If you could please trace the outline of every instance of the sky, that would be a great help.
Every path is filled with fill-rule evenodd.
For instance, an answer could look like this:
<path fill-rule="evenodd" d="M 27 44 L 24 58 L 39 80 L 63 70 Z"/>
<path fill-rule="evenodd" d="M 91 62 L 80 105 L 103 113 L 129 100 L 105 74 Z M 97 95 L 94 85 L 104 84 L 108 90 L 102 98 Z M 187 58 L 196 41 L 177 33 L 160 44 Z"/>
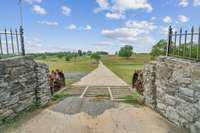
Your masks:
<path fill-rule="evenodd" d="M 26 52 L 32 53 L 39 52 L 75 51 L 79 49 L 86 51 L 90 50 L 93 51 L 105 51 L 113 53 L 125 45 L 132 45 L 135 52 L 149 52 L 154 44 L 161 39 L 167 39 L 168 26 L 171 25 L 176 29 L 183 27 L 184 30 L 188 30 L 193 26 L 198 29 L 200 18 L 198 13 L 200 12 L 200 0 L 22 0 L 23 8 L 23 16 Z M 1 0 L 0 7 L 0 29 L 7 28 L 18 28 L 20 24 L 19 9 L 18 0 Z"/>

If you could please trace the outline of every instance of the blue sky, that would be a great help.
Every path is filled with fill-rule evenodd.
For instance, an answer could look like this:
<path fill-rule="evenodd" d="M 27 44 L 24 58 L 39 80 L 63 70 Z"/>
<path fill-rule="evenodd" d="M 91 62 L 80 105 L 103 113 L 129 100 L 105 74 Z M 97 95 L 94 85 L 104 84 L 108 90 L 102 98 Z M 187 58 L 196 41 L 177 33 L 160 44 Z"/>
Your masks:
<path fill-rule="evenodd" d="M 135 52 L 149 52 L 152 46 L 161 39 L 166 39 L 167 27 L 172 24 L 177 30 L 180 26 L 187 30 L 192 26 L 198 27 L 200 20 L 198 13 L 200 10 L 200 0 L 23 0 L 24 28 L 25 26 L 25 43 L 27 52 L 45 52 L 65 51 L 69 50 L 74 51 L 80 49 L 87 51 L 88 50 L 96 51 L 101 50 L 107 51 L 113 53 L 125 44 L 133 45 Z M 19 13 L 18 0 L 1 0 L 0 9 L 1 29 L 13 27 L 14 28 L 19 26 Z"/>

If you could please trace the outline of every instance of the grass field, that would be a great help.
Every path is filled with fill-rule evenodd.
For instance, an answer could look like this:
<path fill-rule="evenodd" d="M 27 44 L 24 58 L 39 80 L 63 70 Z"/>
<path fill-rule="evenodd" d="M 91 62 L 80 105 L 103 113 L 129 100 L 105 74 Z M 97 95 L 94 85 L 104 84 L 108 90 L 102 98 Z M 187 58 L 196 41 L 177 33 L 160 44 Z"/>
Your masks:
<path fill-rule="evenodd" d="M 102 59 L 103 63 L 109 68 L 122 79 L 128 83 L 129 84 L 131 84 L 132 80 L 132 78 L 134 71 L 139 69 L 143 69 L 145 63 L 148 63 L 150 60 L 150 55 L 148 54 L 138 54 L 126 59 L 128 58 L 124 58 L 116 56 L 104 56 Z"/>
<path fill-rule="evenodd" d="M 39 62 L 41 62 L 46 64 L 50 67 L 49 68 L 50 71 L 58 69 L 63 71 L 65 73 L 71 72 L 69 73 L 78 72 L 89 72 L 93 70 L 97 67 L 97 64 L 92 62 L 93 61 L 89 58 L 91 57 L 86 56 L 78 57 L 75 62 L 74 58 L 73 60 L 72 58 L 71 61 L 65 61 L 65 59 L 63 58 L 60 59 L 56 57 L 52 56 L 50 57 L 45 58 L 47 59 L 37 58 L 35 59 Z M 70 79 L 66 79 L 66 85 L 70 85 L 77 81 L 77 80 Z"/>
<path fill-rule="evenodd" d="M 129 84 L 131 84 L 132 76 L 135 70 L 142 69 L 143 69 L 144 64 L 149 62 L 150 60 L 150 55 L 148 54 L 138 54 L 128 58 L 124 58 L 113 55 L 107 56 L 102 56 L 102 62 L 116 74 L 125 81 Z M 57 69 L 62 70 L 67 73 L 68 72 L 89 72 L 93 70 L 97 67 L 97 64 L 93 63 L 90 58 L 91 57 L 85 56 L 81 56 L 83 57 L 78 57 L 76 61 L 73 59 L 70 61 L 65 61 L 64 58 L 60 59 L 56 57 L 48 57 L 45 59 L 38 58 L 37 60 L 40 62 L 45 63 L 49 66 L 50 71 L 53 70 Z M 75 81 L 67 80 L 66 79 L 66 84 L 71 84 Z"/>
<path fill-rule="evenodd" d="M 58 69 L 63 71 L 64 72 L 89 72 L 93 70 L 97 67 L 97 64 L 93 63 L 90 58 L 91 57 L 85 56 L 81 56 L 83 57 L 78 57 L 75 62 L 74 58 L 73 60 L 72 58 L 71 61 L 65 61 L 64 58 L 58 59 L 60 58 L 54 57 L 47 57 L 45 60 L 40 58 L 36 59 L 37 61 L 47 64 L 49 67 L 50 71 L 53 70 Z"/>

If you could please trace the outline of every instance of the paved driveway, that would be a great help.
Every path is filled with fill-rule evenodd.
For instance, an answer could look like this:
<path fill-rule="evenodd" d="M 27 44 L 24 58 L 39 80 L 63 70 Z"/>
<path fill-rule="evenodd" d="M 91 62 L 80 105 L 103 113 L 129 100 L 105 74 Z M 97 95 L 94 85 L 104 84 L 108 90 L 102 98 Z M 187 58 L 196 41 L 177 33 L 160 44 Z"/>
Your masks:
<path fill-rule="evenodd" d="M 122 103 L 118 103 L 110 100 L 87 97 L 93 95 L 94 92 L 105 92 L 105 96 L 114 94 L 118 95 L 119 90 L 123 93 L 125 90 L 104 88 L 107 86 L 121 86 L 123 87 L 128 85 L 114 74 L 106 67 L 101 63 L 100 63 L 99 67 L 91 73 L 85 77 L 79 82 L 74 84 L 76 86 L 105 86 L 97 90 L 92 87 L 94 90 L 87 87 L 84 89 L 77 89 L 73 90 L 73 93 L 82 94 L 81 96 L 77 97 L 73 97 L 67 98 L 61 102 L 48 109 L 44 110 L 43 112 L 26 122 L 21 126 L 15 129 L 11 129 L 8 133 L 187 133 L 182 129 L 169 122 L 157 113 L 146 107 L 137 105 L 137 106 Z M 76 92 L 82 90 L 82 92 Z M 115 97 L 115 95 L 112 96 Z"/>
<path fill-rule="evenodd" d="M 84 77 L 78 82 L 73 85 L 84 86 L 127 86 L 127 83 L 126 83 L 122 80 L 110 70 L 100 62 L 100 63 L 97 69 L 96 69 L 92 72 L 88 74 L 88 75 Z"/>
<path fill-rule="evenodd" d="M 140 106 L 134 106 L 126 104 L 120 103 L 114 103 L 114 105 L 109 101 L 98 101 L 94 99 L 82 98 L 84 99 L 76 98 L 67 98 L 62 102 L 56 105 L 51 108 L 44 111 L 27 122 L 20 127 L 12 130 L 8 133 L 186 133 L 184 130 L 177 127 L 171 123 L 166 120 L 158 114 L 146 107 Z M 100 108 L 100 110 L 97 109 Z"/>

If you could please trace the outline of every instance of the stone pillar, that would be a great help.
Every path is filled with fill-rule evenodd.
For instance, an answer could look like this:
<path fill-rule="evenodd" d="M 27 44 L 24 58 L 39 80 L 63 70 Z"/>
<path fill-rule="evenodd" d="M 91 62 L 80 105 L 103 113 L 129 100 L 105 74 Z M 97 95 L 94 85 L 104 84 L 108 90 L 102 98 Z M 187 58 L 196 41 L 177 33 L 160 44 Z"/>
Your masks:
<path fill-rule="evenodd" d="M 145 65 L 144 70 L 144 90 L 145 104 L 151 108 L 154 109 L 156 108 L 156 88 L 155 84 L 156 74 L 155 70 L 156 72 L 156 62 L 150 62 L 149 64 Z"/>
<path fill-rule="evenodd" d="M 38 103 L 36 103 L 40 106 L 42 106 L 46 105 L 49 101 L 51 97 L 50 88 L 49 89 L 48 73 L 49 73 L 48 66 L 45 64 L 40 63 L 36 63 L 36 67 L 35 74 L 36 72 L 37 85 L 35 89 L 36 89 L 36 98 Z"/>

